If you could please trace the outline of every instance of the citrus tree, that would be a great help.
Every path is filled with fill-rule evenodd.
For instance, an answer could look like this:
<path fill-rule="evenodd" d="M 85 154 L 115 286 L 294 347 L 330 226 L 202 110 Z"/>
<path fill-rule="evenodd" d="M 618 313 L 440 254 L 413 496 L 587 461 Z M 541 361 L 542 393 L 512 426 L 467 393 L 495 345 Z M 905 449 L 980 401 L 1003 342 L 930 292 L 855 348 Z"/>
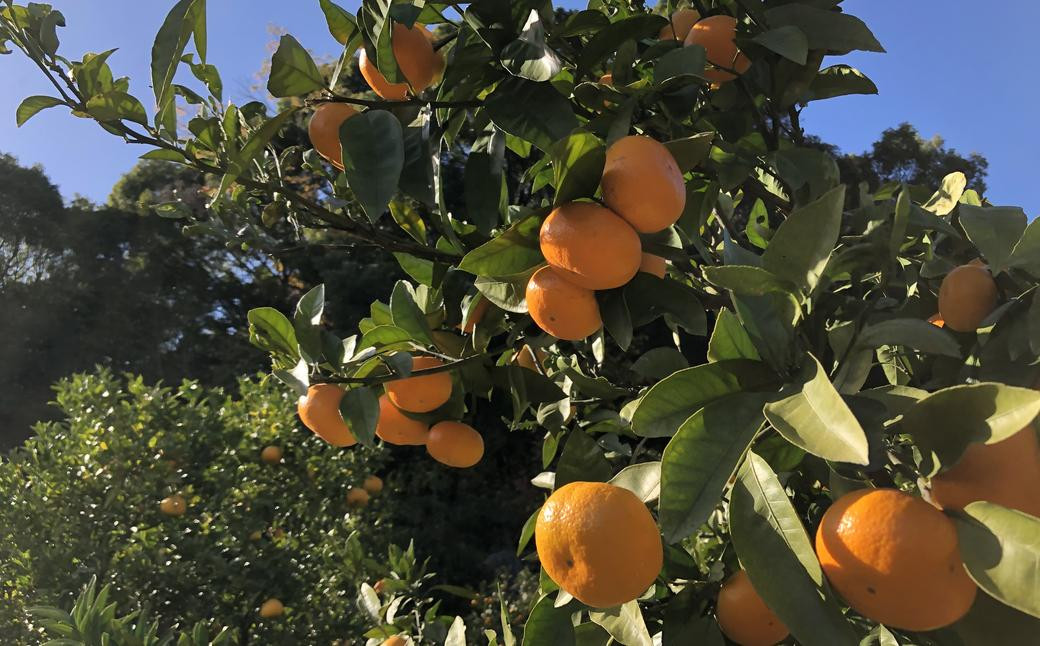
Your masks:
<path fill-rule="evenodd" d="M 520 549 L 541 564 L 540 598 L 530 608 L 522 643 L 710 643 L 895 644 L 1027 643 L 1036 633 L 1040 611 L 1040 550 L 1037 358 L 1040 348 L 1040 227 L 1017 208 L 993 207 L 955 172 L 938 187 L 844 185 L 834 159 L 806 138 L 799 117 L 815 101 L 878 90 L 860 71 L 825 59 L 855 50 L 884 51 L 866 25 L 834 1 L 722 0 L 647 8 L 642 2 L 595 0 L 578 12 L 559 12 L 548 2 L 489 0 L 462 3 L 363 1 L 356 15 L 327 0 L 317 3 L 342 49 L 340 64 L 325 76 L 299 41 L 286 34 L 272 58 L 267 89 L 287 108 L 225 102 L 217 69 L 207 62 L 205 0 L 177 1 L 157 34 L 152 62 L 153 113 L 109 69 L 104 52 L 73 61 L 58 54 L 61 13 L 47 6 L 8 3 L 0 35 L 36 62 L 57 94 L 27 98 L 16 115 L 20 124 L 43 108 L 64 106 L 160 159 L 194 167 L 220 183 L 203 218 L 175 202 L 156 206 L 159 216 L 186 219 L 185 233 L 223 236 L 229 244 L 264 249 L 334 229 L 354 244 L 391 252 L 411 280 L 398 282 L 352 335 L 322 327 L 325 289 L 316 286 L 290 314 L 264 307 L 250 312 L 252 341 L 271 354 L 273 374 L 300 396 L 300 420 L 326 441 L 348 452 L 367 452 L 376 444 L 420 444 L 444 468 L 466 469 L 484 459 L 485 437 L 515 431 L 540 436 L 543 472 L 530 476 L 549 496 L 518 528 Z M 498 630 L 452 621 L 447 632 L 423 630 L 436 616 L 398 613 L 407 595 L 359 592 L 375 623 L 365 635 L 372 643 L 517 641 L 508 620 Z M 338 72 L 358 49 L 361 73 L 377 100 L 338 92 Z M 309 146 L 285 146 L 280 134 L 301 113 L 308 115 Z M 316 196 L 303 195 L 285 177 L 300 167 L 322 184 Z M 444 173 L 464 159 L 462 194 L 445 194 Z M 469 424 L 490 407 L 502 423 Z M 186 127 L 177 122 L 178 105 L 194 108 Z"/>

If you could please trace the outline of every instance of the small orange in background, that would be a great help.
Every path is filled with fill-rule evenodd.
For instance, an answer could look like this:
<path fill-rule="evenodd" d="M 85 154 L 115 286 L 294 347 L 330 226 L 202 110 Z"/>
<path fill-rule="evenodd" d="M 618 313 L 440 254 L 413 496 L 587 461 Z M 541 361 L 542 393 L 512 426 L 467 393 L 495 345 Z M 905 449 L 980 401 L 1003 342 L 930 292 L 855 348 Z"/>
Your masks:
<path fill-rule="evenodd" d="M 440 63 L 433 49 L 431 38 L 424 26 L 415 23 L 411 28 L 396 22 L 392 26 L 391 39 L 392 52 L 399 68 L 407 83 L 390 83 L 380 71 L 374 61 L 370 60 L 365 49 L 361 49 L 359 61 L 360 72 L 372 90 L 380 97 L 387 100 L 402 100 L 406 99 L 410 89 L 419 93 L 433 84 Z"/>
<path fill-rule="evenodd" d="M 542 349 L 532 349 L 530 345 L 525 344 L 512 358 L 512 362 L 523 368 L 537 372 L 541 371 L 541 366 L 545 361 L 548 356 Z"/>
<path fill-rule="evenodd" d="M 676 11 L 671 14 L 669 24 L 661 29 L 658 36 L 659 40 L 676 40 L 683 41 L 686 37 L 695 23 L 700 20 L 700 14 L 697 10 L 690 8 L 683 8 Z"/>
<path fill-rule="evenodd" d="M 347 491 L 346 500 L 348 507 L 355 508 L 362 508 L 368 505 L 370 499 L 370 495 L 365 489 L 352 487 Z"/>
<path fill-rule="evenodd" d="M 306 396 L 299 399 L 298 404 L 298 414 L 305 426 L 333 446 L 343 447 L 355 445 L 357 441 L 339 410 L 339 405 L 344 393 L 342 389 L 333 384 L 316 384 L 309 387 Z"/>
<path fill-rule="evenodd" d="M 601 290 L 619 287 L 630 281 L 638 271 L 641 259 L 641 243 L 637 233 L 627 222 L 612 211 L 592 202 L 570 202 L 555 208 L 541 225 L 539 237 L 540 248 L 547 262 L 572 284 L 592 290 Z"/>
<path fill-rule="evenodd" d="M 642 253 L 639 271 L 651 274 L 659 278 L 665 278 L 667 266 L 667 261 L 662 257 L 647 253 Z"/>
<path fill-rule="evenodd" d="M 716 616 L 722 632 L 732 641 L 742 646 L 772 646 L 788 636 L 789 630 L 767 605 L 754 588 L 745 570 L 739 570 L 724 582 L 718 594 Z"/>
<path fill-rule="evenodd" d="M 960 266 L 949 272 L 941 283 L 938 301 L 939 316 L 944 320 L 946 327 L 959 332 L 974 332 L 986 317 L 993 312 L 997 304 L 998 294 L 996 283 L 988 269 L 984 265 L 969 264 Z"/>
<path fill-rule="evenodd" d="M 268 464 L 276 464 L 282 461 L 283 455 L 282 449 L 280 447 L 271 445 L 264 448 L 261 452 L 261 460 Z"/>
<path fill-rule="evenodd" d="M 657 525 L 644 503 L 629 490 L 605 483 L 595 482 L 572 482 L 559 488 L 546 500 L 536 519 L 535 540 L 539 559 L 548 576 L 563 589 L 585 604 L 597 608 L 613 607 L 636 599 L 655 581 L 663 565 L 663 545 Z"/>
<path fill-rule="evenodd" d="M 705 48 L 708 61 L 713 67 L 703 73 L 703 77 L 718 84 L 732 80 L 737 76 L 728 70 L 742 74 L 750 68 L 750 60 L 739 50 L 735 41 L 737 22 L 735 18 L 724 15 L 716 15 L 704 19 L 693 25 L 683 43 L 688 46 L 696 44 Z"/>
<path fill-rule="evenodd" d="M 1002 441 L 991 444 L 976 442 L 970 444 L 961 457 L 951 468 L 933 477 L 930 484 L 930 494 L 933 501 L 944 509 L 961 509 L 973 502 L 983 500 L 1040 517 L 1040 443 L 1033 428 L 1029 426 Z"/>
<path fill-rule="evenodd" d="M 428 375 L 414 376 L 385 383 L 386 394 L 394 405 L 407 412 L 418 413 L 430 412 L 440 407 L 450 399 L 452 391 L 452 380 L 449 372 L 441 372 Z M 412 357 L 412 372 L 444 366 L 443 362 L 433 357 Z"/>
<path fill-rule="evenodd" d="M 604 85 L 613 86 L 613 76 L 611 72 L 607 72 L 600 77 L 599 83 Z"/>
<path fill-rule="evenodd" d="M 682 173 L 672 155 L 665 145 L 647 136 L 631 135 L 617 140 L 608 148 L 601 184 L 604 201 L 609 208 L 624 219 L 639 233 L 654 233 L 668 228 L 678 220 L 684 210 L 686 201 L 686 188 Z"/>
<path fill-rule="evenodd" d="M 945 322 L 941 316 L 937 313 L 928 319 L 928 322 L 931 323 L 937 327 L 942 328 L 945 326 Z"/>
<path fill-rule="evenodd" d="M 481 296 L 479 296 L 475 303 L 471 305 L 464 322 L 460 327 L 464 334 L 471 334 L 475 328 L 483 319 L 487 312 L 490 308 L 491 304 L 489 300 Z"/>
<path fill-rule="evenodd" d="M 552 267 L 546 266 L 536 271 L 529 280 L 526 290 L 526 301 L 529 312 L 536 324 L 545 332 L 560 339 L 574 341 L 581 340 L 598 331 L 603 325 L 598 305 L 593 291 L 570 283 Z"/>
<path fill-rule="evenodd" d="M 892 627 L 914 631 L 930 631 L 950 625 L 966 615 L 975 598 L 978 589 L 965 570 L 959 553 L 957 531 L 951 519 L 923 500 L 894 489 L 863 489 L 841 496 L 824 514 L 816 535 L 816 550 L 823 570 L 830 582 L 851 607 L 865 617 Z"/>
<path fill-rule="evenodd" d="M 382 594 L 386 587 L 385 579 L 380 579 L 373 584 L 373 590 L 378 594 Z"/>
<path fill-rule="evenodd" d="M 318 153 L 339 169 L 343 169 L 340 134 L 340 126 L 348 119 L 358 114 L 356 110 L 348 104 L 330 102 L 321 104 L 315 109 L 308 125 L 308 134 L 311 144 Z"/>
<path fill-rule="evenodd" d="M 429 426 L 424 422 L 412 419 L 403 413 L 392 403 L 387 394 L 379 397 L 379 405 L 380 411 L 375 434 L 387 443 L 397 445 L 412 446 L 425 445 L 429 432 Z"/>
<path fill-rule="evenodd" d="M 363 486 L 364 490 L 371 495 L 376 495 L 382 492 L 384 485 L 383 480 L 377 476 L 373 475 L 369 475 L 364 479 Z"/>
<path fill-rule="evenodd" d="M 394 635 L 382 642 L 381 646 L 407 646 L 410 644 L 410 640 L 406 637 L 402 637 L 401 635 Z"/>
<path fill-rule="evenodd" d="M 178 517 L 186 514 L 186 501 L 184 497 L 178 494 L 161 499 L 160 506 L 160 510 L 164 515 L 172 517 Z"/>
<path fill-rule="evenodd" d="M 275 618 L 281 616 L 284 612 L 284 605 L 278 598 L 269 598 L 260 606 L 259 615 L 263 618 Z"/>
<path fill-rule="evenodd" d="M 460 422 L 444 421 L 431 426 L 426 446 L 428 454 L 439 462 L 448 466 L 459 468 L 470 468 L 480 462 L 484 452 L 484 442 L 480 434 L 470 426 Z"/>

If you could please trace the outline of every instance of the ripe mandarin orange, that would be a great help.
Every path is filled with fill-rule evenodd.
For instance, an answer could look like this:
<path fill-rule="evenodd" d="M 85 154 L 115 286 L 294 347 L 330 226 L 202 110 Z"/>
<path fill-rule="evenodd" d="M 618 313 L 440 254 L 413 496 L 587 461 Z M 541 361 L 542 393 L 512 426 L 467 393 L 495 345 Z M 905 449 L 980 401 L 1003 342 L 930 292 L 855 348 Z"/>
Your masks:
<path fill-rule="evenodd" d="M 373 475 L 369 475 L 364 479 L 363 486 L 364 490 L 368 492 L 369 494 L 374 495 L 381 493 L 384 486 L 383 480 L 377 476 Z"/>
<path fill-rule="evenodd" d="M 619 139 L 608 148 L 601 184 L 604 200 L 609 208 L 624 219 L 639 233 L 654 233 L 667 228 L 676 222 L 682 213 L 686 202 L 686 191 L 683 176 L 674 158 L 664 145 L 650 137 L 631 135 Z"/>
<path fill-rule="evenodd" d="M 266 446 L 261 453 L 261 460 L 268 464 L 278 464 L 282 459 L 283 453 L 280 447 L 276 446 Z"/>
<path fill-rule="evenodd" d="M 997 286 L 988 269 L 984 266 L 969 264 L 960 266 L 948 273 L 941 284 L 938 298 L 939 316 L 944 320 L 946 327 L 959 332 L 974 332 L 986 317 L 995 309 L 998 298 Z"/>
<path fill-rule="evenodd" d="M 311 144 L 319 154 L 339 169 L 343 169 L 341 144 L 340 139 L 340 126 L 348 119 L 358 114 L 354 108 L 346 103 L 321 103 L 315 110 L 308 125 L 308 133 Z"/>
<path fill-rule="evenodd" d="M 340 413 L 339 405 L 344 393 L 342 389 L 333 384 L 316 384 L 309 387 L 306 396 L 299 399 L 298 404 L 298 413 L 304 425 L 333 446 L 345 447 L 354 445 L 357 441 Z"/>
<path fill-rule="evenodd" d="M 363 508 L 370 502 L 370 494 L 365 489 L 352 487 L 348 491 L 346 497 L 347 506 L 354 508 Z"/>
<path fill-rule="evenodd" d="M 612 211 L 592 202 L 570 202 L 562 205 L 553 210 L 542 224 L 539 237 L 541 251 L 548 263 L 570 282 L 578 286 L 594 290 L 612 289 L 626 284 L 638 271 L 641 260 L 641 243 L 637 233 L 628 223 Z"/>
<path fill-rule="evenodd" d="M 695 23 L 700 20 L 700 13 L 692 8 L 682 8 L 672 13 L 670 19 L 670 23 L 661 29 L 658 36 L 659 40 L 678 40 L 683 41 L 686 37 Z"/>
<path fill-rule="evenodd" d="M 446 68 L 446 58 L 441 50 L 434 49 L 433 74 L 431 81 L 430 86 L 435 86 L 441 82 Z M 424 28 L 423 33 L 430 42 L 432 47 L 436 45 L 437 39 L 434 33 Z"/>
<path fill-rule="evenodd" d="M 183 516 L 186 511 L 186 501 L 183 496 L 177 494 L 164 498 L 160 503 L 160 512 L 167 516 L 176 517 Z"/>
<path fill-rule="evenodd" d="M 278 598 L 270 598 L 261 605 L 259 612 L 260 616 L 264 618 L 275 618 L 281 616 L 284 611 L 284 605 Z"/>
<path fill-rule="evenodd" d="M 467 334 L 471 334 L 475 328 L 483 319 L 491 305 L 490 301 L 483 297 L 479 297 L 475 304 L 472 304 L 463 324 L 460 326 L 463 333 Z"/>
<path fill-rule="evenodd" d="M 448 401 L 452 392 L 452 380 L 449 372 L 440 372 L 428 375 L 414 376 L 389 382 L 385 386 L 386 393 L 395 406 L 407 412 L 422 413 L 433 411 Z M 412 359 L 412 372 L 443 366 L 443 362 L 433 357 L 420 356 Z"/>
<path fill-rule="evenodd" d="M 445 465 L 458 468 L 466 468 L 476 465 L 481 459 L 484 452 L 484 443 L 480 434 L 470 426 L 464 423 L 449 421 L 443 421 L 431 426 L 426 446 L 427 451 L 431 457 Z"/>
<path fill-rule="evenodd" d="M 767 605 L 754 588 L 745 570 L 739 570 L 724 582 L 718 594 L 716 610 L 716 616 L 722 632 L 732 641 L 743 646 L 772 646 L 787 637 L 789 630 Z"/>
<path fill-rule="evenodd" d="M 381 646 L 408 646 L 409 642 L 406 638 L 399 635 L 394 635 L 382 642 Z"/>
<path fill-rule="evenodd" d="M 737 22 L 732 16 L 716 15 L 704 19 L 693 25 L 683 43 L 688 46 L 696 44 L 705 48 L 708 62 L 713 66 L 704 72 L 703 77 L 716 83 L 722 83 L 733 79 L 737 76 L 728 70 L 732 70 L 742 75 L 750 66 L 750 60 L 739 50 L 735 41 Z"/>
<path fill-rule="evenodd" d="M 596 608 L 614 607 L 637 598 L 654 582 L 663 565 L 663 546 L 656 523 L 644 503 L 630 491 L 610 484 L 597 482 L 572 482 L 557 489 L 546 501 L 537 517 L 535 531 L 536 549 L 542 566 L 553 581 L 583 603 Z"/>
<path fill-rule="evenodd" d="M 407 83 L 390 83 L 378 69 L 374 61 L 369 59 L 363 47 L 359 59 L 359 67 L 362 75 L 372 90 L 380 97 L 389 100 L 403 100 L 407 98 L 409 87 L 416 92 L 420 92 L 432 85 L 439 64 L 430 39 L 424 26 L 416 24 L 409 28 L 400 23 L 393 23 L 391 41 L 393 54 L 399 68 Z"/>
<path fill-rule="evenodd" d="M 662 257 L 647 253 L 642 253 L 639 271 L 647 273 L 663 279 L 666 274 L 666 267 L 667 261 Z"/>
<path fill-rule="evenodd" d="M 995 444 L 971 443 L 958 462 L 949 469 L 933 477 L 930 484 L 932 500 L 944 509 L 962 509 L 972 502 L 983 500 L 1040 517 L 1040 443 L 1033 428 L 1027 427 L 1014 435 Z"/>
<path fill-rule="evenodd" d="M 546 266 L 536 271 L 529 280 L 526 290 L 526 300 L 529 312 L 536 324 L 547 333 L 561 339 L 575 341 L 583 339 L 599 330 L 603 326 L 598 305 L 593 291 L 570 283 L 552 267 Z"/>
<path fill-rule="evenodd" d="M 951 624 L 966 614 L 974 601 L 977 588 L 964 569 L 959 552 L 957 532 L 952 520 L 923 500 L 894 489 L 865 489 L 849 493 L 836 500 L 824 515 L 816 535 L 816 549 L 823 570 L 831 583 L 852 608 L 865 617 L 892 627 L 915 631 L 934 630 Z"/>
<path fill-rule="evenodd" d="M 426 444 L 430 426 L 424 422 L 410 418 L 403 413 L 392 403 L 386 394 L 379 398 L 380 411 L 375 434 L 389 444 L 419 446 Z"/>

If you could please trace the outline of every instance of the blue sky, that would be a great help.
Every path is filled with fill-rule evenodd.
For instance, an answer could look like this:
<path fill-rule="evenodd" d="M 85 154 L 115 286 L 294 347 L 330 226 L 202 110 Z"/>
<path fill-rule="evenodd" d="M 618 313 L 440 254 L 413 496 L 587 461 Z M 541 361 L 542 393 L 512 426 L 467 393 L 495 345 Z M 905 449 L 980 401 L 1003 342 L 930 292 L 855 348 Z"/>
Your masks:
<path fill-rule="evenodd" d="M 1034 166 L 1026 151 L 1040 149 L 1040 128 L 1036 114 L 1040 91 L 1040 74 L 1035 66 L 1035 26 L 1040 20 L 1040 4 L 1025 0 L 993 2 L 982 12 L 978 3 L 959 0 L 846 0 L 845 10 L 866 20 L 889 53 L 885 54 L 858 53 L 843 58 L 872 78 L 880 89 L 880 96 L 840 98 L 813 104 L 802 114 L 805 129 L 853 153 L 867 149 L 883 130 L 908 120 L 926 137 L 938 134 L 961 153 L 978 152 L 990 159 L 989 199 L 998 204 L 1023 206 L 1032 218 L 1040 212 L 1040 196 L 1034 183 Z M 119 176 L 133 165 L 143 149 L 125 144 L 90 123 L 56 109 L 42 112 L 20 129 L 13 124 L 16 107 L 24 96 L 50 93 L 40 74 L 17 54 L 0 57 L 0 82 L 6 91 L 0 97 L 0 151 L 15 155 L 24 164 L 41 164 L 67 199 L 78 193 L 102 202 Z M 209 3 L 210 58 L 223 72 L 225 94 L 237 102 L 262 97 L 255 74 L 270 56 L 271 26 L 285 28 L 315 53 L 332 53 L 337 46 L 325 27 L 317 0 L 219 0 Z M 147 103 L 151 41 L 173 0 L 51 0 L 68 18 L 69 27 L 59 31 L 66 56 L 120 47 L 110 60 L 116 74 L 134 78 L 131 90 Z M 586 3 L 568 0 L 556 4 L 575 8 Z M 358 3 L 349 0 L 342 5 L 353 10 Z"/>

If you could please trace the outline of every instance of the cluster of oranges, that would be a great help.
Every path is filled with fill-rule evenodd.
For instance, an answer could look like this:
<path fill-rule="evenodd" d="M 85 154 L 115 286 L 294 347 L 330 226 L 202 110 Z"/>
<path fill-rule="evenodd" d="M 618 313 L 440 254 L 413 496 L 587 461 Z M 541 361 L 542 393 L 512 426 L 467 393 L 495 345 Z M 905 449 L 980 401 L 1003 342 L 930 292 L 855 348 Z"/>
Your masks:
<path fill-rule="evenodd" d="M 452 467 L 465 468 L 473 466 L 481 460 L 484 450 L 483 437 L 471 426 L 455 421 L 441 421 L 431 425 L 407 414 L 423 414 L 436 410 L 450 399 L 453 386 L 450 374 L 445 371 L 413 376 L 388 382 L 385 386 L 385 392 L 379 399 L 379 416 L 375 432 L 387 444 L 418 446 L 425 446 L 429 455 L 439 462 Z M 299 400 L 298 413 L 305 426 L 334 446 L 353 446 L 357 441 L 341 414 L 339 406 L 345 391 L 333 384 L 316 384 L 309 387 L 307 395 Z M 444 365 L 439 359 L 432 357 L 412 357 L 412 371 L 421 371 L 440 367 Z"/>
<path fill-rule="evenodd" d="M 542 224 L 539 237 L 540 249 L 548 264 L 532 274 L 526 289 L 527 308 L 538 326 L 550 335 L 566 340 L 581 340 L 601 329 L 602 321 L 594 291 L 622 287 L 642 269 L 663 278 L 665 259 L 643 253 L 639 234 L 659 232 L 674 224 L 682 214 L 686 200 L 685 181 L 677 163 L 666 147 L 648 136 L 631 135 L 618 140 L 608 148 L 601 183 L 604 206 L 594 202 L 577 201 L 563 204 L 554 209 Z"/>

